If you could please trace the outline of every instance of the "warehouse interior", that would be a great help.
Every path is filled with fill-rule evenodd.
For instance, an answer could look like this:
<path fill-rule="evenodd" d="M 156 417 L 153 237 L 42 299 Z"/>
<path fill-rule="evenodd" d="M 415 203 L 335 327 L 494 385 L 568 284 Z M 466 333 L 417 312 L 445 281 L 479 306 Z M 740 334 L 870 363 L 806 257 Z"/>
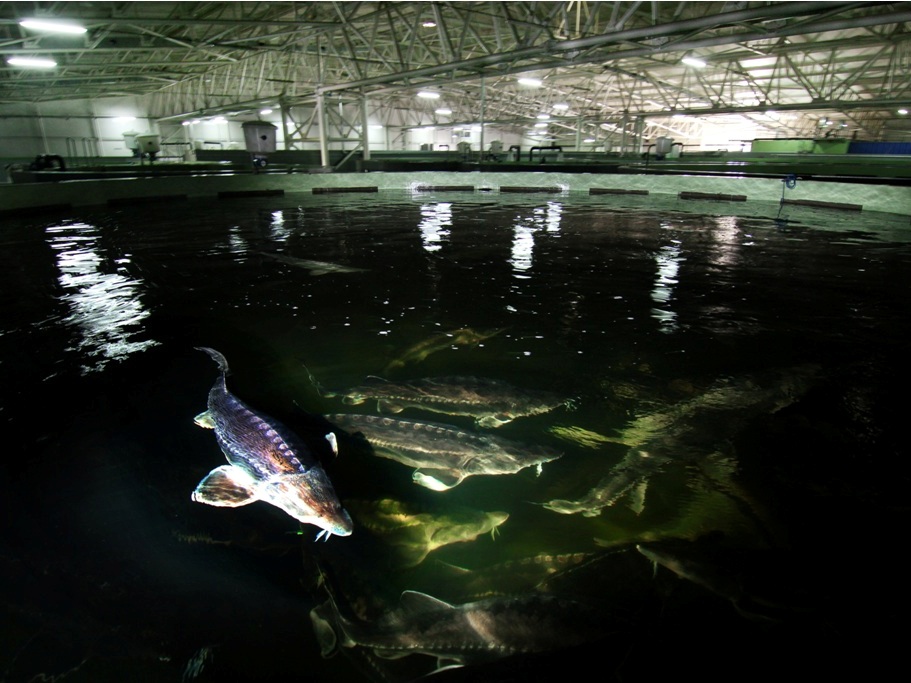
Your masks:
<path fill-rule="evenodd" d="M 861 2 L 569 2 L 1 2 L 0 37 L 4 61 L 0 76 L 0 153 L 5 182 L 117 177 L 141 174 L 495 170 L 781 176 L 856 178 L 867 182 L 903 183 L 908 177 L 906 159 L 911 150 L 911 77 L 910 8 L 904 3 Z"/>

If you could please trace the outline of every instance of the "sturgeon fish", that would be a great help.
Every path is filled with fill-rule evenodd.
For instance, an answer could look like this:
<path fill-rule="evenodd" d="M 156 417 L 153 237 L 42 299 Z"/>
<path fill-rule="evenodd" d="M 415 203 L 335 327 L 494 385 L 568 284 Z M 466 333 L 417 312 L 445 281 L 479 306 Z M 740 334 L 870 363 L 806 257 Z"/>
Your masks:
<path fill-rule="evenodd" d="M 548 509 L 563 514 L 581 513 L 586 516 L 597 516 L 604 507 L 612 506 L 628 492 L 636 492 L 631 508 L 638 514 L 642 509 L 648 480 L 671 461 L 706 462 L 717 451 L 717 445 L 729 440 L 752 419 L 765 412 L 772 413 L 798 400 L 808 389 L 819 370 L 814 366 L 799 366 L 782 372 L 773 373 L 761 383 L 749 377 L 736 382 L 722 381 L 700 395 L 662 411 L 653 412 L 637 418 L 616 438 L 605 437 L 584 429 L 560 428 L 552 431 L 555 435 L 571 439 L 582 438 L 582 445 L 615 442 L 629 447 L 627 455 L 578 500 L 555 499 L 542 504 Z"/>
<path fill-rule="evenodd" d="M 540 472 L 542 464 L 561 457 L 561 453 L 543 446 L 529 447 L 517 442 L 487 434 L 473 433 L 439 423 L 404 420 L 368 415 L 337 414 L 326 416 L 329 421 L 344 431 L 361 434 L 377 455 L 416 468 L 413 474 L 414 482 L 436 491 L 450 490 L 469 476 L 510 474 L 534 465 Z"/>
<path fill-rule="evenodd" d="M 331 274 L 346 274 L 364 272 L 368 271 L 365 269 L 328 262 L 298 258 L 275 252 L 255 252 L 259 255 L 287 265 L 308 270 L 311 275 L 316 276 Z"/>
<path fill-rule="evenodd" d="M 437 670 L 450 666 L 461 666 L 491 661 L 522 653 L 549 652 L 597 640 L 607 635 L 609 619 L 604 611 L 593 605 L 547 595 L 530 594 L 513 597 L 496 597 L 463 604 L 451 604 L 417 591 L 403 591 L 399 605 L 370 621 L 360 619 L 347 609 L 342 612 L 334 597 L 311 611 L 310 617 L 324 657 L 332 656 L 340 647 L 369 649 L 378 656 L 391 659 L 416 654 L 428 655 L 437 658 Z"/>
<path fill-rule="evenodd" d="M 308 447 L 289 429 L 278 421 L 249 407 L 228 391 L 225 380 L 229 367 L 224 356 L 212 348 L 196 347 L 212 357 L 222 371 L 209 393 L 207 410 L 194 418 L 197 425 L 214 430 L 217 441 L 229 464 L 214 468 L 198 485 L 190 497 L 193 501 L 219 507 L 239 507 L 259 500 L 274 505 L 301 523 L 314 525 L 321 529 L 316 539 L 332 535 L 347 536 L 352 533 L 353 523 L 347 511 L 343 508 L 327 475 Z"/>
<path fill-rule="evenodd" d="M 396 549 L 404 562 L 404 566 L 415 566 L 423 562 L 427 555 L 437 549 L 451 544 L 473 541 L 483 534 L 490 533 L 492 539 L 496 536 L 499 528 L 509 517 L 508 513 L 500 511 L 484 511 L 463 507 L 452 507 L 436 512 L 420 511 L 398 500 L 385 498 L 375 501 L 348 501 L 348 507 L 360 525 Z"/>
<path fill-rule="evenodd" d="M 410 347 L 397 357 L 388 363 L 384 371 L 388 373 L 411 364 L 420 363 L 429 356 L 439 351 L 457 346 L 475 346 L 488 339 L 502 332 L 505 328 L 477 331 L 471 328 L 460 328 L 446 332 L 438 333 Z"/>
<path fill-rule="evenodd" d="M 562 405 L 569 405 L 571 401 L 546 391 L 521 389 L 498 380 L 472 377 L 453 377 L 425 378 L 402 382 L 395 382 L 377 377 L 370 377 L 360 385 L 331 396 L 341 395 L 345 404 L 356 405 L 375 400 L 379 410 L 398 413 L 407 408 L 416 408 L 443 414 L 473 417 L 480 427 L 498 427 L 520 417 L 546 413 Z"/>

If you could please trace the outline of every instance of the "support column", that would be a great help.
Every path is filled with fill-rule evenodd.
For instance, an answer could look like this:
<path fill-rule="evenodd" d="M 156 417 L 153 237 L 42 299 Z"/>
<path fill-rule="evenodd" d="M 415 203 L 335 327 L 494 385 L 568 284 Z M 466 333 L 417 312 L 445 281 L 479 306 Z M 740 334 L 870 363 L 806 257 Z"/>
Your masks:
<path fill-rule="evenodd" d="M 627 135 L 628 137 L 627 129 L 629 121 L 629 114 L 626 110 L 623 112 L 623 116 L 621 126 L 622 133 L 621 138 L 621 143 L 620 152 L 621 156 L 625 154 L 627 150 Z"/>
<path fill-rule="evenodd" d="M 483 162 L 485 139 L 485 122 L 486 88 L 485 78 L 482 76 L 481 80 L 480 107 L 480 124 L 481 128 L 480 135 L 480 145 L 479 162 Z"/>
<path fill-rule="evenodd" d="M 368 162 L 370 159 L 369 136 L 368 113 L 367 98 L 364 94 L 361 99 L 361 116 L 362 138 L 363 160 Z"/>
<path fill-rule="evenodd" d="M 45 125 L 42 117 L 40 113 L 39 103 L 35 102 L 35 107 L 36 117 L 41 135 L 44 154 L 50 154 Z"/>
<path fill-rule="evenodd" d="M 320 92 L 317 96 L 317 109 L 319 124 L 319 141 L 321 160 L 321 164 L 323 168 L 328 168 L 330 164 L 329 160 L 328 141 L 327 118 L 325 108 L 325 95 Z"/>
<path fill-rule="evenodd" d="M 643 135 L 645 124 L 645 118 L 642 116 L 637 116 L 635 123 L 636 150 L 636 154 L 641 154 L 643 150 Z"/>
<path fill-rule="evenodd" d="M 289 134 L 288 120 L 289 114 L 287 105 L 283 102 L 280 105 L 281 120 L 283 135 L 283 139 L 285 150 L 292 149 L 293 145 L 293 141 L 289 144 L 291 137 Z"/>

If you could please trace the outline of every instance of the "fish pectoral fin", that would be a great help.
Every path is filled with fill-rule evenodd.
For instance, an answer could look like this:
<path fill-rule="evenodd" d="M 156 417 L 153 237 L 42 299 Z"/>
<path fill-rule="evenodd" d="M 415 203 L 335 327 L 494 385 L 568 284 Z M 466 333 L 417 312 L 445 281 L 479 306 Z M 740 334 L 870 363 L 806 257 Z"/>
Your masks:
<path fill-rule="evenodd" d="M 511 421 L 513 418 L 506 414 L 486 415 L 476 420 L 478 426 L 486 428 L 497 428 Z"/>
<path fill-rule="evenodd" d="M 191 496 L 193 501 L 219 507 L 239 507 L 253 502 L 258 499 L 252 488 L 252 481 L 248 475 L 238 468 L 230 465 L 223 465 L 211 471 L 197 486 Z"/>
<path fill-rule="evenodd" d="M 197 415 L 194 419 L 194 423 L 198 426 L 209 429 L 215 429 L 215 423 L 211 415 L 208 410 L 204 412 Z"/>
<path fill-rule="evenodd" d="M 400 413 L 404 410 L 405 406 L 398 403 L 386 400 L 379 400 L 377 403 L 378 412 L 384 412 L 396 414 Z"/>
<path fill-rule="evenodd" d="M 443 491 L 448 490 L 458 485 L 467 475 L 450 470 L 432 469 L 423 470 L 419 469 L 414 471 L 412 476 L 415 483 L 435 491 Z"/>

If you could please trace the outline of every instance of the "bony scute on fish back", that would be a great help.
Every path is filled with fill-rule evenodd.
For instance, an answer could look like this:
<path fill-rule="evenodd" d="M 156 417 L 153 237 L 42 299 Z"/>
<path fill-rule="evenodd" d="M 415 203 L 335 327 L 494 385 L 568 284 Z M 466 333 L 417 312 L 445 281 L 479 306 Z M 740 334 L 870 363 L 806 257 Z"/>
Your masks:
<path fill-rule="evenodd" d="M 317 539 L 332 535 L 347 536 L 353 532 L 353 523 L 349 514 L 342 506 L 331 482 L 319 462 L 303 441 L 287 427 L 277 420 L 248 406 L 227 389 L 225 381 L 229 366 L 223 355 L 209 347 L 198 347 L 216 361 L 222 373 L 209 392 L 206 411 L 195 418 L 196 424 L 214 431 L 218 443 L 229 464 L 216 467 L 199 483 L 190 498 L 194 501 L 218 507 L 239 507 L 258 501 L 269 503 L 304 524 L 311 524 L 321 529 Z"/>

